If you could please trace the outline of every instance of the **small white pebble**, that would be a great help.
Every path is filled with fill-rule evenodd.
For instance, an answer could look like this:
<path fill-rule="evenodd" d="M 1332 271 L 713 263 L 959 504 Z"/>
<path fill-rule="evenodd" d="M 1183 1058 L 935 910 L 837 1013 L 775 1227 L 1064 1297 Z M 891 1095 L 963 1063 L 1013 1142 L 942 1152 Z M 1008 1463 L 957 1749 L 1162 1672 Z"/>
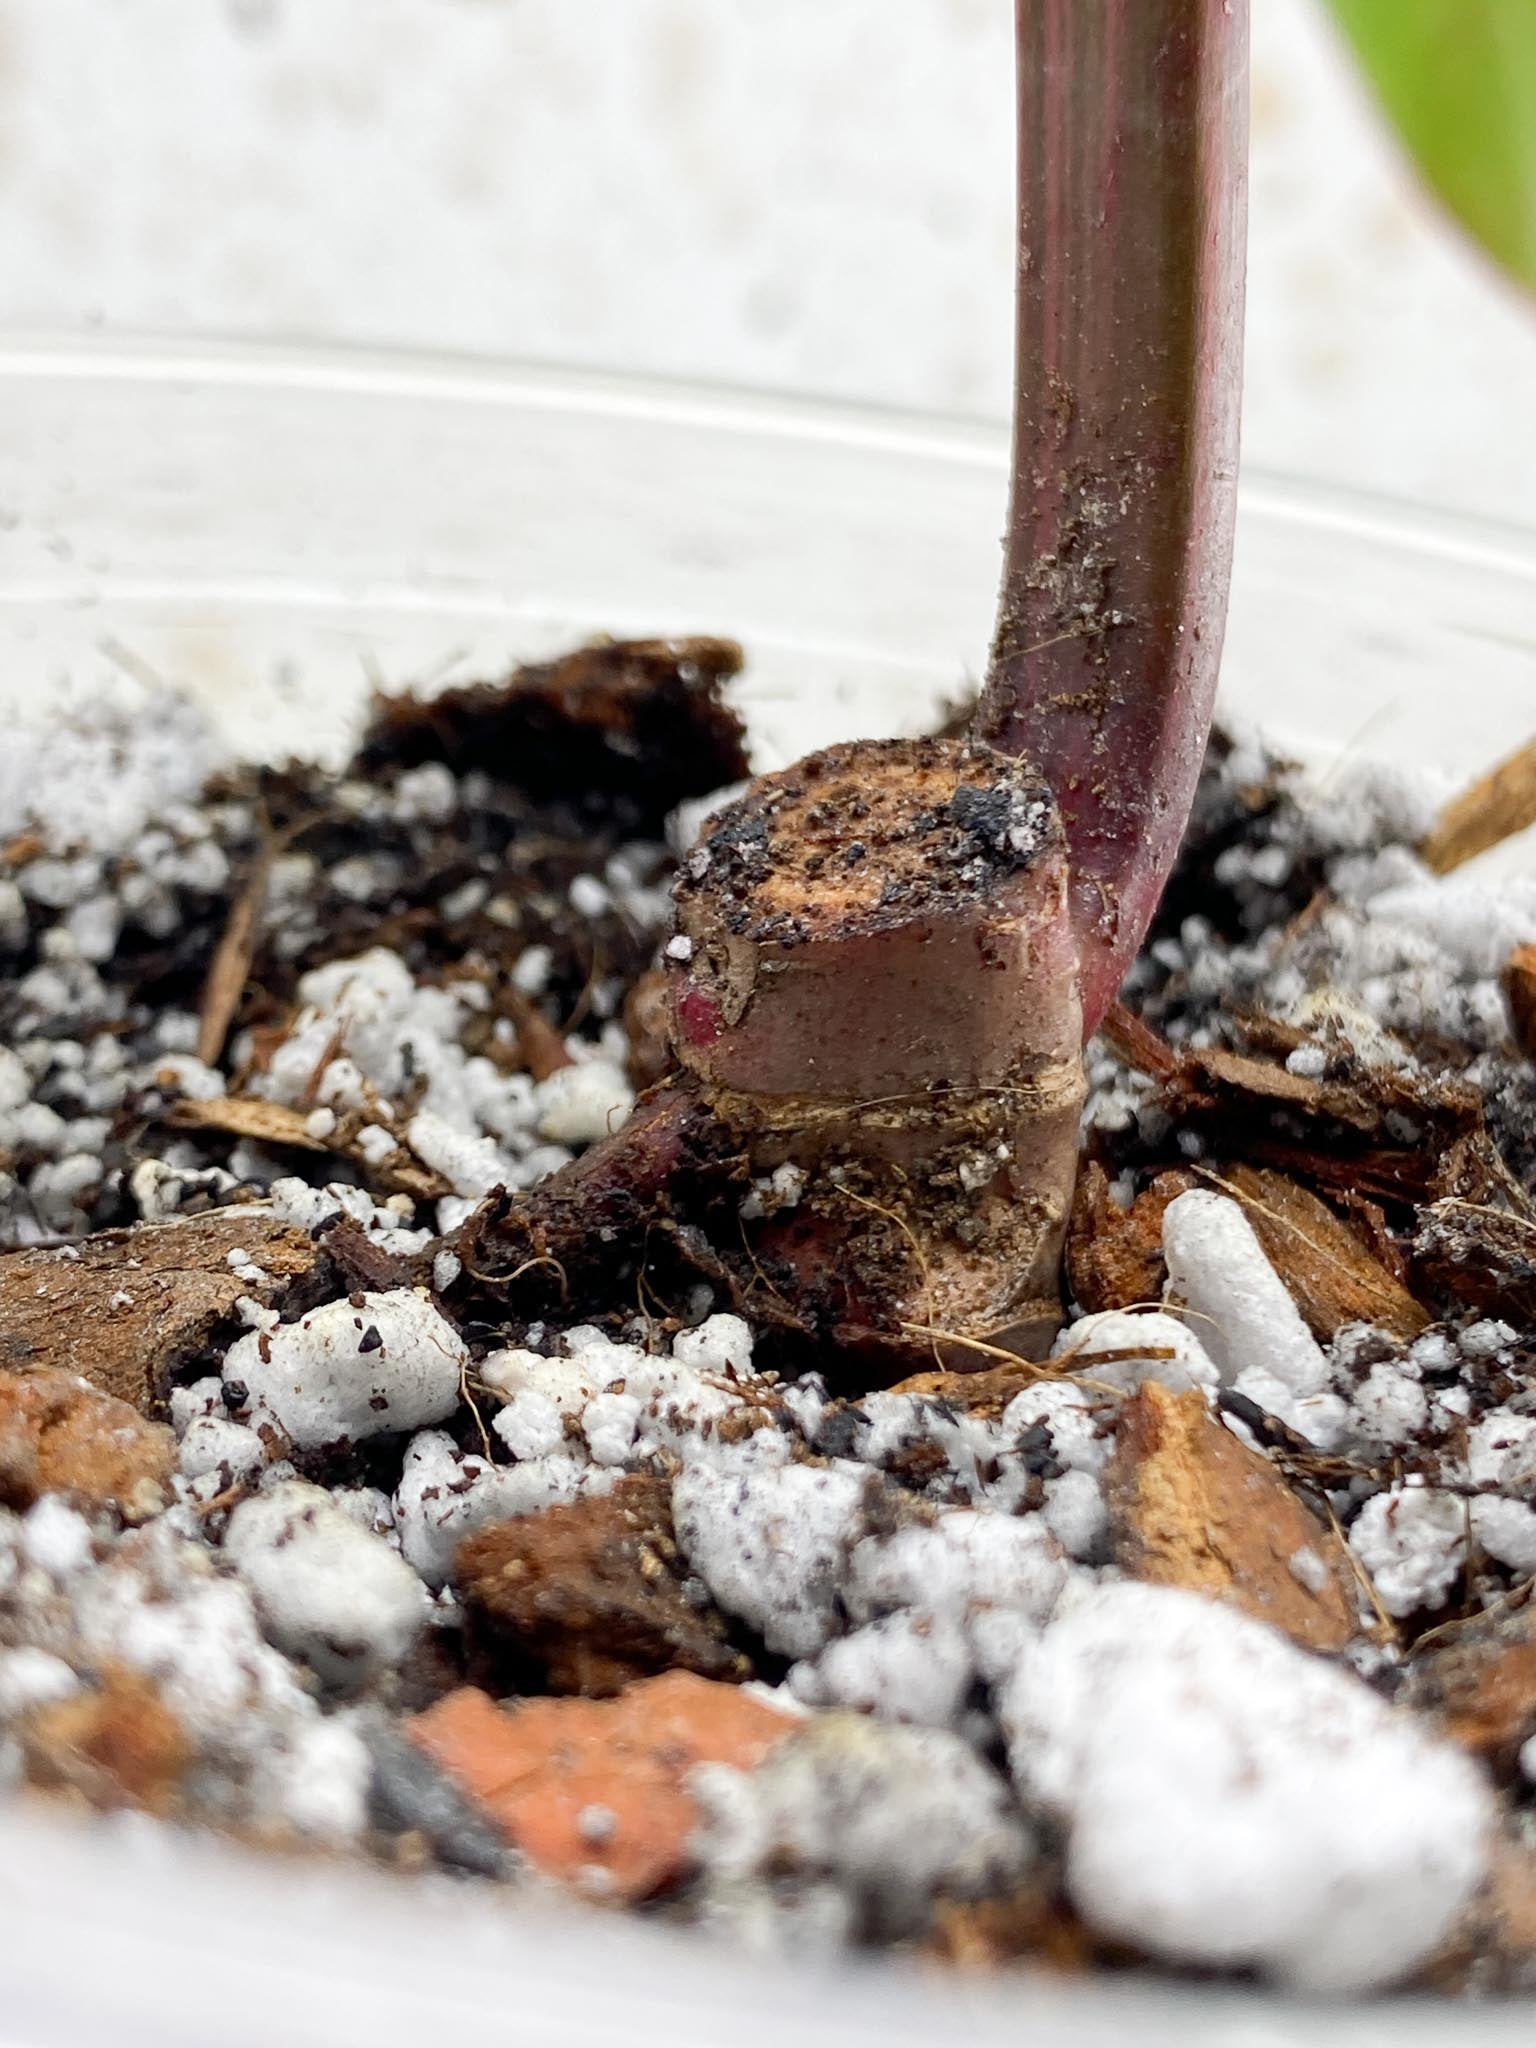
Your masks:
<path fill-rule="evenodd" d="M 217 1376 L 207 1376 L 189 1385 L 173 1387 L 170 1397 L 170 1414 L 172 1425 L 179 1434 L 183 1434 L 195 1419 L 216 1414 L 221 1416 L 226 1412 L 223 1400 L 223 1383 Z"/>
<path fill-rule="evenodd" d="M 1288 1056 L 1285 1063 L 1287 1072 L 1300 1078 L 1309 1079 L 1320 1079 L 1327 1072 L 1328 1056 L 1325 1046 L 1314 1042 L 1309 1042 L 1294 1049 Z"/>
<path fill-rule="evenodd" d="M 358 1131 L 355 1143 L 358 1151 L 368 1165 L 377 1167 L 399 1150 L 398 1141 L 393 1134 L 379 1124 L 371 1123 L 364 1126 Z"/>
<path fill-rule="evenodd" d="M 517 1460 L 531 1460 L 544 1457 L 561 1450 L 565 1443 L 564 1428 L 560 1411 L 546 1393 L 529 1388 L 516 1391 L 495 1417 L 491 1428 Z"/>
<path fill-rule="evenodd" d="M 285 1821 L 300 1834 L 335 1848 L 356 1842 L 366 1829 L 368 1788 L 372 1775 L 372 1757 L 361 1735 L 340 1715 L 304 1719 L 288 1730 L 286 1739 L 261 1759 L 254 1789 L 260 1807 Z"/>
<path fill-rule="evenodd" d="M 901 1609 L 969 1619 L 979 1608 L 1007 1608 L 1037 1626 L 1049 1616 L 1067 1581 L 1068 1572 L 1059 1547 L 1039 1516 L 1018 1517 L 968 1509 L 954 1509 L 941 1514 L 933 1525 L 908 1528 L 889 1536 L 868 1536 L 855 1547 L 842 1597 L 853 1620 L 862 1621 Z"/>
<path fill-rule="evenodd" d="M 1496 1320 L 1484 1320 L 1472 1324 L 1461 1332 L 1458 1341 L 1460 1349 L 1465 1356 L 1480 1361 L 1492 1359 L 1515 1342 L 1517 1333 L 1509 1324 Z"/>
<path fill-rule="evenodd" d="M 693 1780 L 706 1820 L 696 1846 L 707 1872 L 735 1882 L 783 1870 L 830 1878 L 857 1900 L 863 1917 L 889 1938 L 920 1927 L 937 1892 L 961 1898 L 982 1896 L 1016 1882 L 1032 1858 L 1034 1843 L 999 1777 L 962 1740 L 945 1730 L 884 1724 L 853 1713 L 818 1714 L 780 1745 L 750 1775 L 711 1765 L 697 1771 Z"/>
<path fill-rule="evenodd" d="M 750 1373 L 754 1339 L 749 1325 L 735 1314 L 715 1314 L 694 1329 L 680 1331 L 674 1338 L 672 1348 L 674 1358 L 695 1372 L 725 1377 L 742 1376 Z"/>
<path fill-rule="evenodd" d="M 1386 1362 L 1373 1366 L 1355 1390 L 1352 1406 L 1356 1433 L 1367 1442 L 1392 1448 L 1410 1444 L 1424 1427 L 1429 1410 L 1423 1385 L 1393 1365 Z"/>
<path fill-rule="evenodd" d="M 843 1460 L 822 1469 L 798 1464 L 768 1469 L 739 1455 L 727 1461 L 689 1466 L 673 1484 L 673 1509 L 679 1545 L 692 1568 L 727 1612 L 741 1616 L 760 1632 L 769 1650 L 800 1658 L 813 1656 L 838 1628 L 838 1585 L 867 1479 L 866 1471 Z"/>
<path fill-rule="evenodd" d="M 178 1470 L 190 1480 L 217 1473 L 225 1484 L 251 1478 L 264 1467 L 268 1450 L 257 1432 L 219 1412 L 192 1418 L 182 1437 L 178 1458 Z"/>
<path fill-rule="evenodd" d="M 1326 1591 L 1330 1583 L 1331 1573 L 1325 1560 L 1312 1546 L 1302 1546 L 1292 1553 L 1287 1562 L 1290 1573 L 1297 1582 L 1314 1595 L 1319 1595 Z"/>
<path fill-rule="evenodd" d="M 1040 1516 L 1068 1556 L 1084 1562 L 1098 1561 L 1106 1547 L 1109 1533 L 1108 1510 L 1097 1481 L 1087 1472 L 1069 1470 L 1045 1484 L 1045 1500 Z"/>
<path fill-rule="evenodd" d="M 959 1723 L 976 1673 L 965 1630 L 954 1618 L 903 1612 L 887 1615 L 827 1644 L 815 1661 L 794 1665 L 788 1682 L 796 1698 L 813 1707 L 841 1706 L 892 1720 L 933 1727 L 954 1727 Z"/>
<path fill-rule="evenodd" d="M 535 945 L 527 948 L 519 955 L 511 970 L 510 978 L 514 986 L 523 994 L 536 997 L 547 988 L 553 961 L 551 949 L 544 945 Z"/>
<path fill-rule="evenodd" d="M 1094 1381 L 1130 1391 L 1149 1379 L 1178 1392 L 1196 1388 L 1209 1393 L 1219 1384 L 1219 1375 L 1201 1340 L 1187 1322 L 1166 1313 L 1119 1311 L 1087 1315 L 1061 1332 L 1052 1350 L 1057 1363 L 1070 1361 L 1073 1370 Z M 1103 1363 L 1097 1362 L 1103 1353 L 1128 1354 Z"/>
<path fill-rule="evenodd" d="M 644 1406 L 635 1395 L 606 1392 L 593 1398 L 582 1412 L 582 1428 L 590 1455 L 597 1464 L 607 1467 L 623 1466 L 632 1456 Z"/>
<path fill-rule="evenodd" d="M 593 918 L 601 916 L 611 907 L 612 899 L 608 888 L 596 876 L 584 875 L 575 878 L 570 884 L 568 894 L 572 907 L 584 917 Z"/>
<path fill-rule="evenodd" d="M 0 1649 L 0 1721 L 10 1721 L 33 1709 L 71 1697 L 81 1690 L 82 1682 L 73 1670 L 59 1657 L 36 1647 L 24 1646 Z"/>

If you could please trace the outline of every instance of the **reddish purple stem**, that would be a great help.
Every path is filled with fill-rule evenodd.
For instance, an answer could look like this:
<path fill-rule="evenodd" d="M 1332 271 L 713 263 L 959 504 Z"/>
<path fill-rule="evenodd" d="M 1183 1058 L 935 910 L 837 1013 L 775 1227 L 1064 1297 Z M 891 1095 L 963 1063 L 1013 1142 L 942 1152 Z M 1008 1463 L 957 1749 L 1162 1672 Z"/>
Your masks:
<path fill-rule="evenodd" d="M 974 733 L 1004 752 L 1030 758 L 1053 788 L 1067 829 L 1087 1031 L 1096 1027 L 1140 945 L 1179 847 L 1208 735 L 1224 624 L 1235 508 L 1246 216 L 1248 0 L 1017 0 L 1020 117 L 1016 393 L 1013 488 L 997 636 Z"/>

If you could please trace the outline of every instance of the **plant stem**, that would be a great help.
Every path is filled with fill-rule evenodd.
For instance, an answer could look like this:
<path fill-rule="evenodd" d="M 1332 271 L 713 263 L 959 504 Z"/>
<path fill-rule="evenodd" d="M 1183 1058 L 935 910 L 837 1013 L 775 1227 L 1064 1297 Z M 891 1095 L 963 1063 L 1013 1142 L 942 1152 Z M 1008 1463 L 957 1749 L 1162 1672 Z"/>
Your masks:
<path fill-rule="evenodd" d="M 717 816 L 677 887 L 680 958 L 674 978 L 674 1047 L 679 1061 L 760 1175 L 790 1163 L 813 1181 L 788 1230 L 764 1229 L 758 1248 L 792 1272 L 791 1291 L 817 1322 L 845 1343 L 879 1335 L 898 1350 L 911 1323 L 1035 1346 L 1056 1326 L 1058 1264 L 1074 1173 L 1083 1087 L 1075 941 L 1069 915 L 1067 854 L 1049 793 L 1020 765 L 979 746 L 934 739 L 845 744 L 766 778 Z"/>
<path fill-rule="evenodd" d="M 1017 0 L 1019 147 L 1016 385 L 1012 498 L 997 633 L 974 735 L 1040 770 L 1056 795 L 1070 848 L 1086 1030 L 1094 1030 L 1136 953 L 1179 847 L 1203 756 L 1217 680 L 1231 558 L 1237 460 L 1246 205 L 1248 0 Z"/>

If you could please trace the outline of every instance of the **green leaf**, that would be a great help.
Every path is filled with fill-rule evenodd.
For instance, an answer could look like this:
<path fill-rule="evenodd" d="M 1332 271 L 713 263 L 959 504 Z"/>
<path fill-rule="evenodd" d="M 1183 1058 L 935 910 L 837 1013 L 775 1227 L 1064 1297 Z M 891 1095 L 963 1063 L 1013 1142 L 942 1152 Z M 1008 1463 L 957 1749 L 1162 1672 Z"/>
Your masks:
<path fill-rule="evenodd" d="M 1491 253 L 1529 287 L 1536 288 L 1536 0 L 1328 0 L 1430 185 Z"/>

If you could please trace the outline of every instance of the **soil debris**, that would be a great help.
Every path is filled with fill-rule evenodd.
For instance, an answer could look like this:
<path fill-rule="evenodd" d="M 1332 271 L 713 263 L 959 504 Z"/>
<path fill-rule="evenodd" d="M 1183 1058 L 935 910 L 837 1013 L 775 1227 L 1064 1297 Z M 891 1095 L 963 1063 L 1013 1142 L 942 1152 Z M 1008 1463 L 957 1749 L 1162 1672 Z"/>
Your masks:
<path fill-rule="evenodd" d="M 1422 1209 L 1412 1246 L 1414 1269 L 1421 1282 L 1439 1298 L 1486 1316 L 1499 1318 L 1519 1327 L 1536 1321 L 1536 1217 L 1478 1202 L 1451 1197 Z"/>
<path fill-rule="evenodd" d="M 696 638 L 671 641 L 599 641 L 556 660 L 517 669 L 506 681 L 445 690 L 427 698 L 382 697 L 358 753 L 364 773 L 389 765 L 411 767 L 433 760 L 457 773 L 476 768 L 543 801 L 555 795 L 591 802 L 622 796 L 637 805 L 636 821 L 657 829 L 680 800 L 737 782 L 749 774 L 740 719 L 723 701 L 722 686 L 741 671 L 742 649 L 727 639 Z"/>
<path fill-rule="evenodd" d="M 1517 1840 L 1536 1773 L 1527 1588 L 1536 1569 L 1536 1067 L 1511 1028 L 1522 949 L 1536 948 L 1536 893 L 1525 881 L 1435 880 L 1418 857 L 1434 808 L 1405 778 L 1344 766 L 1321 789 L 1219 737 L 1160 925 L 1087 1059 L 1087 1160 L 1070 1223 L 1067 1327 L 1034 1363 L 942 1310 L 1037 1167 L 1016 1109 L 1062 1046 L 1022 1046 L 1012 1071 L 961 1070 L 944 1033 L 990 1037 L 925 936 L 960 904 L 1009 945 L 1022 889 L 1055 875 L 1049 821 L 1020 777 L 928 741 L 874 749 L 933 797 L 909 835 L 911 781 L 866 786 L 867 751 L 837 750 L 734 801 L 741 737 L 720 691 L 739 657 L 724 643 L 604 645 L 438 701 L 379 707 L 365 750 L 337 774 L 301 764 L 220 774 L 182 706 L 94 741 L 68 787 L 0 830 L 0 1243 L 0 1518 L 0 1762 L 63 1796 L 509 1886 L 536 1876 L 785 1949 L 904 1942 L 961 1966 L 1189 1963 L 1356 1991 L 1404 1979 L 1463 1921 L 1462 1984 L 1515 1981 L 1531 1879 L 1489 1868 L 1490 1815 Z M 671 1066 L 668 994 L 739 997 L 743 931 L 775 996 L 847 913 L 930 990 L 934 1061 L 869 1101 L 870 978 L 830 1021 L 846 1090 L 815 1081 L 765 1130 L 707 1058 Z M 779 831 L 799 836 L 811 920 L 762 871 Z M 1064 1163 L 1079 1151 L 1077 1028 L 1062 1010 L 1071 1087 L 1052 1099 Z M 669 928 L 673 876 L 694 896 L 719 863 L 722 920 Z"/>
<path fill-rule="evenodd" d="M 751 1675 L 751 1664 L 728 1640 L 725 1619 L 707 1598 L 689 1597 L 689 1576 L 677 1549 L 672 1522 L 670 1485 L 645 1474 L 622 1477 L 610 1491 L 481 1528 L 464 1540 L 456 1556 L 453 1581 L 484 1653 L 509 1663 L 528 1691 L 530 1678 L 552 1693 L 605 1697 L 620 1692 L 633 1680 L 677 1668 L 713 1679 L 743 1680 Z"/>

